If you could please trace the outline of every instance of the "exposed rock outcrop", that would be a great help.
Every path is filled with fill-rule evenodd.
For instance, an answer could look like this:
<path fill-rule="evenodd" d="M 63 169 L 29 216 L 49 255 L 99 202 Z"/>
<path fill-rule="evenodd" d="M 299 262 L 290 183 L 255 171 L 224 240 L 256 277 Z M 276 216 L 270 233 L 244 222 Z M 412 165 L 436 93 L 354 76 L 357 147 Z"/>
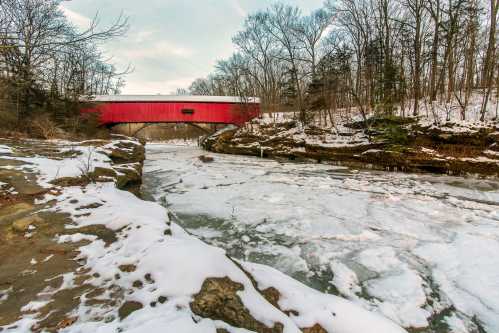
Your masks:
<path fill-rule="evenodd" d="M 313 126 L 302 128 L 294 121 L 274 124 L 257 123 L 248 128 L 234 129 L 220 132 L 206 139 L 203 144 L 205 148 L 213 152 L 285 159 L 324 162 L 360 168 L 369 168 L 383 170 L 415 172 L 426 172 L 457 175 L 474 174 L 489 176 L 499 176 L 499 125 L 488 125 L 488 127 L 472 127 L 462 128 L 449 125 L 445 127 L 423 126 L 416 122 L 387 119 L 379 119 L 371 124 L 368 130 L 362 129 L 360 124 L 354 123 L 340 129 L 326 129 Z"/>
<path fill-rule="evenodd" d="M 210 278 L 204 281 L 200 292 L 194 296 L 194 300 L 190 304 L 192 312 L 202 317 L 223 321 L 233 326 L 243 328 L 260 333 L 283 333 L 283 324 L 277 323 L 272 327 L 268 327 L 256 320 L 246 308 L 237 293 L 245 288 L 242 284 L 231 281 L 227 276 L 223 278 Z"/>
<path fill-rule="evenodd" d="M 142 171 L 145 158 L 145 148 L 143 143 L 137 140 L 120 136 L 116 136 L 117 141 L 110 141 L 106 142 L 102 140 L 86 141 L 85 145 L 89 147 L 94 147 L 96 153 L 104 154 L 110 158 L 113 163 L 107 167 L 98 166 L 88 171 L 82 170 L 82 174 L 77 177 L 63 177 L 55 179 L 51 183 L 58 186 L 84 186 L 94 182 L 105 182 L 114 181 L 119 189 L 127 190 L 139 195 L 142 179 Z"/>

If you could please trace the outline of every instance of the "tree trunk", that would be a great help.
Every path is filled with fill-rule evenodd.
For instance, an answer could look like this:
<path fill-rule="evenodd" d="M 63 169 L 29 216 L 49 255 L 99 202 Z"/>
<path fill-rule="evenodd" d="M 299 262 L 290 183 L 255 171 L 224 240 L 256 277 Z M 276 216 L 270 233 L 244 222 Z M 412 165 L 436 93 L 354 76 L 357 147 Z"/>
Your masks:
<path fill-rule="evenodd" d="M 490 0 L 490 23 L 488 43 L 487 50 L 484 62 L 484 68 L 482 78 L 483 76 L 484 82 L 485 96 L 484 96 L 481 109 L 481 116 L 480 120 L 484 121 L 488 103 L 493 85 L 494 76 L 495 72 L 495 68 L 497 64 L 497 59 L 495 58 L 496 50 L 496 42 L 495 38 L 497 27 L 497 17 L 499 5 L 499 0 Z"/>

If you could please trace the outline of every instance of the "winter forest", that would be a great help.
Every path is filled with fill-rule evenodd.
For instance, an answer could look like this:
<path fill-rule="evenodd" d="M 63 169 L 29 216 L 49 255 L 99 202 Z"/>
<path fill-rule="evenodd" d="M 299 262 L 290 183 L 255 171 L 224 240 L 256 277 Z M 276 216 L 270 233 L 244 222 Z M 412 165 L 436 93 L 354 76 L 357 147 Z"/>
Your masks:
<path fill-rule="evenodd" d="M 213 74 L 193 82 L 188 92 L 201 95 L 261 96 L 265 109 L 272 113 L 291 109 L 297 111 L 302 121 L 307 121 L 313 113 L 321 113 L 326 120 L 336 115 L 349 118 L 352 109 L 359 111 L 365 120 L 371 114 L 408 116 L 433 113 L 436 104 L 446 109 L 447 118 L 466 119 L 468 107 L 472 98 L 479 98 L 479 117 L 483 122 L 489 103 L 499 84 L 497 46 L 497 22 L 499 1 L 493 0 L 328 0 L 324 6 L 305 16 L 299 8 L 279 3 L 247 17 L 243 29 L 232 38 L 238 50 L 228 59 L 219 61 Z"/>

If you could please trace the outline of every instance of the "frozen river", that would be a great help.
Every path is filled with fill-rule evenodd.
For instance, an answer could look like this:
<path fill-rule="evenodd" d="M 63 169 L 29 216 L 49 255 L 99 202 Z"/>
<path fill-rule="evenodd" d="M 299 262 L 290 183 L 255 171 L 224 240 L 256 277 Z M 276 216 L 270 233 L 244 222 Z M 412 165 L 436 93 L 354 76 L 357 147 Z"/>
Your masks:
<path fill-rule="evenodd" d="M 243 260 L 267 264 L 319 290 L 344 296 L 371 310 L 378 311 L 407 328 L 426 328 L 423 332 L 499 332 L 499 182 L 495 181 L 424 175 L 361 171 L 321 164 L 280 163 L 276 161 L 242 156 L 208 154 L 196 147 L 157 144 L 147 146 L 144 191 L 169 208 L 179 224 L 208 243 L 224 248 L 229 255 Z M 205 164 L 197 158 L 202 154 L 214 157 L 214 162 Z"/>

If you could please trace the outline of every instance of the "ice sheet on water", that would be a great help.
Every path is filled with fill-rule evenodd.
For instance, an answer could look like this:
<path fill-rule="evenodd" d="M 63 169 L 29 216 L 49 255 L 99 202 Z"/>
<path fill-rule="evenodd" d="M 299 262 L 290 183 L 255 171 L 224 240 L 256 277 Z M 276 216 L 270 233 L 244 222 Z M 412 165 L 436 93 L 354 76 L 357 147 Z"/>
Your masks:
<path fill-rule="evenodd" d="M 479 315 L 479 319 L 488 332 L 499 332 L 499 258 L 497 254 L 499 250 L 499 239 L 496 233 L 475 233 L 459 234 L 448 244 L 429 243 L 418 247 L 414 252 L 432 266 L 432 277 L 439 286 L 442 292 L 452 303 L 456 308 L 469 316 Z"/>
<path fill-rule="evenodd" d="M 377 278 L 370 280 L 365 283 L 366 290 L 371 296 L 376 298 L 379 302 L 378 306 L 383 313 L 395 321 L 400 323 L 405 327 L 425 327 L 429 325 L 427 319 L 432 313 L 423 308 L 427 301 L 424 289 L 424 281 L 417 272 L 399 259 L 394 249 L 390 247 L 381 247 L 372 249 L 365 250 L 359 254 L 357 261 L 371 271 L 377 273 Z"/>
<path fill-rule="evenodd" d="M 322 279 L 325 285 L 334 284 L 341 293 L 364 306 L 378 311 L 406 326 L 424 327 L 432 315 L 452 306 L 458 309 L 443 321 L 455 326 L 461 321 L 470 330 L 473 315 L 492 332 L 499 330 L 494 317 L 499 318 L 499 305 L 493 301 L 491 290 L 499 290 L 499 264 L 492 263 L 490 258 L 468 262 L 468 257 L 459 255 L 457 248 L 466 248 L 458 240 L 472 235 L 476 244 L 482 242 L 493 248 L 499 247 L 499 183 L 492 180 L 441 176 L 352 171 L 344 168 L 313 164 L 292 164 L 241 156 L 213 155 L 215 161 L 209 165 L 202 164 L 197 157 L 206 153 L 194 147 L 175 147 L 167 145 L 148 146 L 148 160 L 145 167 L 146 183 L 153 182 L 148 188 L 158 200 L 164 199 L 167 205 L 176 213 L 209 217 L 203 227 L 223 233 L 224 242 L 214 236 L 206 241 L 222 246 L 230 253 L 239 253 L 239 257 L 267 263 L 310 284 L 313 279 Z M 454 273 L 455 266 L 468 275 L 465 291 L 473 292 L 474 306 L 458 306 L 466 292 L 460 290 L 464 277 Z M 476 256 L 488 256 L 483 246 L 478 246 Z M 251 242 L 239 241 L 247 234 Z M 331 269 L 336 275 L 324 274 Z M 471 287 L 473 281 L 481 287 Z M 210 218 L 219 222 L 210 224 Z M 444 255 L 449 250 L 453 255 Z"/>

